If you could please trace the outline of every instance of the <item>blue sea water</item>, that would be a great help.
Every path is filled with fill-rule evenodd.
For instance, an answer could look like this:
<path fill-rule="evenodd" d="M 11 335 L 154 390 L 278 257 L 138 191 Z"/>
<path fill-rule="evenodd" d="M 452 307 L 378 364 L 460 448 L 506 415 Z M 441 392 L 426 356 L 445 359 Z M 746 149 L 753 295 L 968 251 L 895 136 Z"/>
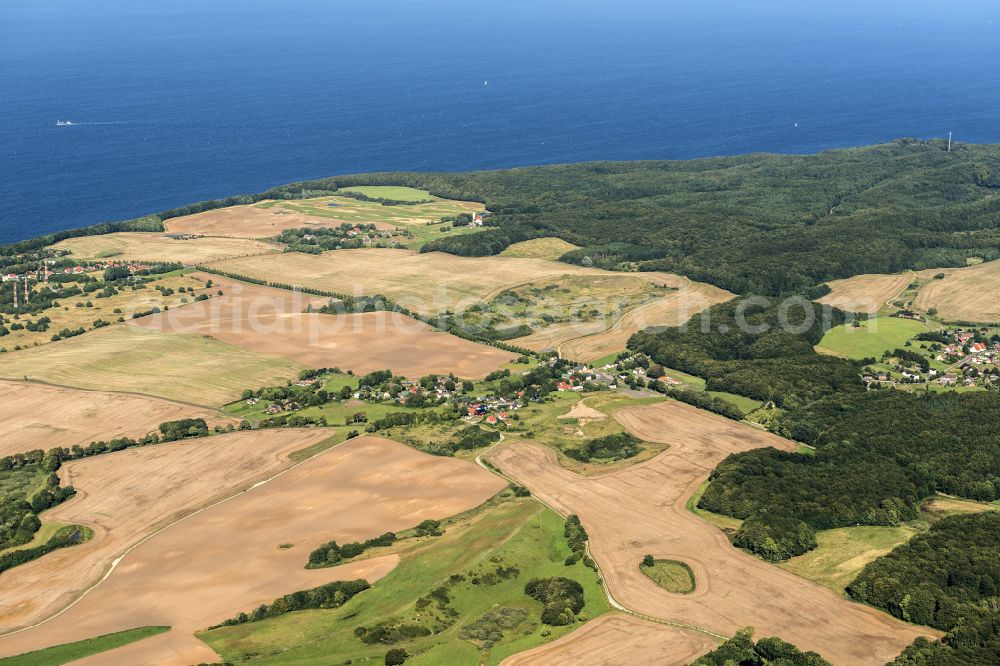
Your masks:
<path fill-rule="evenodd" d="M 463 170 L 598 159 L 675 159 L 759 151 L 799 153 L 879 142 L 903 136 L 940 137 L 952 130 L 959 141 L 1000 143 L 1000 2 L 980 0 L 801 0 L 671 2 L 568 0 L 353 0 L 170 0 L 0 0 L 0 243 L 55 230 L 136 216 L 199 200 L 255 191 L 298 179 L 374 170 Z M 56 119 L 71 119 L 76 125 L 57 128 Z"/>

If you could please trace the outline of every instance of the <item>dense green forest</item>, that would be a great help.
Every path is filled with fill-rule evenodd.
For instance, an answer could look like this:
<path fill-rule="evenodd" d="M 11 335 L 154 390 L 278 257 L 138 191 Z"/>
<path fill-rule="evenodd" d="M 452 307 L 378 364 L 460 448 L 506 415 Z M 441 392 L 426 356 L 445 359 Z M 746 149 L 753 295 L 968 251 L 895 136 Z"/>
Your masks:
<path fill-rule="evenodd" d="M 852 598 L 875 606 L 908 621 L 929 625 L 949 632 L 941 642 L 933 643 L 922 639 L 915 642 L 893 663 L 897 666 L 982 666 L 1000 664 L 1000 513 L 987 512 L 978 514 L 957 516 L 944 519 L 889 554 L 867 565 L 855 581 L 847 587 Z"/>

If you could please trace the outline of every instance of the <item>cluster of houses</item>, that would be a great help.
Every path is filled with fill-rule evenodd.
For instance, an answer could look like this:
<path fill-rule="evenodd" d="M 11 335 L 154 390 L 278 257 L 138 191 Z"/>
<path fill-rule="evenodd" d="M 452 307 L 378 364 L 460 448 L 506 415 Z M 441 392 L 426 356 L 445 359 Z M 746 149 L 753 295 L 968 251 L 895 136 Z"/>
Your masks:
<path fill-rule="evenodd" d="M 994 354 L 1000 348 L 1000 344 L 994 344 L 991 349 L 986 343 L 974 341 L 975 333 L 961 330 L 957 330 L 951 333 L 954 339 L 953 343 L 943 347 L 937 357 L 940 362 L 950 358 L 955 359 L 961 359 L 967 356 L 975 357 L 971 361 L 980 363 L 993 360 Z"/>
<path fill-rule="evenodd" d="M 898 382 L 911 384 L 930 382 L 936 382 L 943 386 L 975 386 L 980 383 L 987 384 L 994 382 L 998 373 L 997 366 L 1000 366 L 1000 342 L 988 343 L 976 340 L 976 333 L 959 329 L 945 332 L 952 342 L 942 345 L 934 345 L 932 353 L 936 361 L 952 364 L 942 371 L 932 368 L 926 371 L 926 375 L 915 369 L 897 365 L 892 369 L 899 374 Z M 878 383 L 895 383 L 896 381 L 888 371 L 879 371 L 864 375 L 863 382 L 868 386 Z"/>

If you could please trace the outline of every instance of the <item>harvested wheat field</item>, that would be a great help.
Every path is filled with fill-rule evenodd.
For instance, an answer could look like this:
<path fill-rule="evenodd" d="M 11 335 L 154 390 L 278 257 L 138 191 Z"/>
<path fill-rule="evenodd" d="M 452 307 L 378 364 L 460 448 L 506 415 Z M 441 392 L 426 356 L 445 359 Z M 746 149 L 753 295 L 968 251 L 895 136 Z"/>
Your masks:
<path fill-rule="evenodd" d="M 214 284 L 221 286 L 226 295 L 136 320 L 132 325 L 160 332 L 207 335 L 227 344 L 253 352 L 278 357 L 315 368 L 338 367 L 362 374 L 373 370 L 390 368 L 396 373 L 415 378 L 429 374 L 453 373 L 464 378 L 478 379 L 516 358 L 515 354 L 436 331 L 426 324 L 396 312 L 380 312 L 334 315 L 303 312 L 308 305 L 318 306 L 330 300 L 284 290 L 239 283 L 213 276 Z"/>
<path fill-rule="evenodd" d="M 328 227 L 337 225 L 326 218 L 293 211 L 278 207 L 262 207 L 258 205 L 243 205 L 212 210 L 187 216 L 168 219 L 163 223 L 168 233 L 175 234 L 195 234 L 216 237 L 255 238 L 273 237 L 288 229 L 307 227 Z"/>
<path fill-rule="evenodd" d="M 515 243 L 506 248 L 500 255 L 508 257 L 536 258 L 540 259 L 557 260 L 563 255 L 579 247 L 559 238 L 545 237 Z"/>
<path fill-rule="evenodd" d="M 660 666 L 679 666 L 690 663 L 703 654 L 717 647 L 717 642 L 705 634 L 664 625 L 623 614 L 613 613 L 589 621 L 578 629 L 548 644 L 509 657 L 501 662 L 501 666 L 576 666 L 583 663 L 589 666 L 620 666 L 626 664 L 656 664 Z"/>
<path fill-rule="evenodd" d="M 81 545 L 59 550 L 0 575 L 4 593 L 0 601 L 0 632 L 4 633 L 42 621 L 63 608 L 106 573 L 113 560 L 151 534 L 183 516 L 248 487 L 292 465 L 289 454 L 330 438 L 330 431 L 312 430 L 262 430 L 219 435 L 208 438 L 127 449 L 119 452 L 68 462 L 59 471 L 63 485 L 74 485 L 78 496 L 42 514 L 45 522 L 87 525 L 94 530 L 94 538 Z"/>
<path fill-rule="evenodd" d="M 384 295 L 418 312 L 432 315 L 444 310 L 459 311 L 480 300 L 488 300 L 505 288 L 562 275 L 590 274 L 595 276 L 608 272 L 540 259 L 500 257 L 471 258 L 441 253 L 419 253 L 408 250 L 369 248 L 354 250 L 338 250 L 316 255 L 285 253 L 260 257 L 229 260 L 214 265 L 220 270 L 270 281 L 295 284 L 308 288 L 360 295 Z"/>
<path fill-rule="evenodd" d="M 32 383 L 0 381 L 0 420 L 5 426 L 0 432 L 0 456 L 37 449 L 47 450 L 56 447 L 69 447 L 76 444 L 86 445 L 93 441 L 109 440 L 118 437 L 140 437 L 157 429 L 161 422 L 186 418 L 204 418 L 210 426 L 235 422 L 216 411 L 155 398 L 101 391 L 89 391 Z"/>
<path fill-rule="evenodd" d="M 81 237 L 64 240 L 53 246 L 55 250 L 69 250 L 73 258 L 86 259 L 134 260 L 156 262 L 177 262 L 185 264 L 194 264 L 230 258 L 266 254 L 280 251 L 282 246 L 271 243 L 239 238 L 208 238 L 174 239 L 160 233 L 123 232 Z"/>
<path fill-rule="evenodd" d="M 109 576 L 64 613 L 39 626 L 20 633 L 0 637 L 0 654 L 9 655 L 137 626 L 170 625 L 173 631 L 90 659 L 80 663 L 188 664 L 217 661 L 218 657 L 192 633 L 286 593 L 341 579 L 365 578 L 374 583 L 396 566 L 396 556 L 369 559 L 330 569 L 304 569 L 310 550 L 331 539 L 343 542 L 367 539 L 388 531 L 399 531 L 429 518 L 439 519 L 477 506 L 507 485 L 504 481 L 469 462 L 423 454 L 395 442 L 377 437 L 358 437 L 318 455 L 266 482 L 173 524 L 129 552 Z M 118 481 L 120 452 L 82 462 L 76 469 L 77 474 L 89 473 L 97 488 L 108 482 L 118 489 L 129 481 Z M 133 474 L 160 468 L 161 464 L 139 462 L 132 468 Z M 109 507 L 109 488 L 93 501 Z M 212 446 L 213 439 L 179 446 Z M 80 476 L 76 483 L 86 493 L 90 486 Z M 135 450 L 141 457 L 162 447 Z M 63 507 L 68 510 L 79 500 L 73 499 Z M 218 486 L 198 481 L 202 489 Z M 211 467 L 226 468 L 213 459 Z M 186 472 L 183 479 L 198 478 Z M 225 470 L 214 479 L 226 478 Z"/>
<path fill-rule="evenodd" d="M 963 268 L 943 271 L 947 275 L 942 279 L 929 279 L 920 290 L 915 301 L 916 307 L 924 311 L 937 307 L 938 315 L 947 320 L 995 323 L 1000 321 L 1000 260 L 997 260 Z"/>
<path fill-rule="evenodd" d="M 911 272 L 896 274 L 868 274 L 827 282 L 832 292 L 816 301 L 822 304 L 830 305 L 846 311 L 874 314 L 890 301 L 900 295 L 914 280 L 932 275 L 927 275 L 927 270 L 919 273 Z"/>
<path fill-rule="evenodd" d="M 641 439 L 669 444 L 669 450 L 651 460 L 604 475 L 584 478 L 559 466 L 553 450 L 524 440 L 499 447 L 490 460 L 558 512 L 578 514 L 590 536 L 590 549 L 615 600 L 633 611 L 726 635 L 752 625 L 760 636 L 778 635 L 805 650 L 815 650 L 836 665 L 885 664 L 918 636 L 936 636 L 934 631 L 901 622 L 873 609 L 850 602 L 828 589 L 798 577 L 732 547 L 724 533 L 685 509 L 685 502 L 720 461 L 730 453 L 766 446 L 792 451 L 795 445 L 771 434 L 673 401 L 618 410 L 614 415 L 628 430 Z M 680 560 L 690 566 L 696 578 L 696 591 L 683 595 L 666 592 L 641 573 L 638 564 L 647 552 L 657 558 Z"/>
<path fill-rule="evenodd" d="M 29 378 L 70 387 L 144 394 L 192 404 L 213 407 L 231 402 L 246 388 L 279 384 L 297 376 L 303 365 L 269 355 L 252 353 L 206 336 L 154 332 L 138 326 L 112 326 L 55 343 L 4 354 L 0 374 L 7 379 Z"/>
<path fill-rule="evenodd" d="M 627 312 L 606 331 L 571 338 L 561 342 L 557 348 L 562 357 L 582 361 L 592 361 L 624 350 L 630 337 L 635 333 L 651 326 L 677 326 L 687 321 L 700 312 L 712 306 L 731 299 L 734 294 L 707 284 L 686 281 L 678 290 Z M 648 273 L 639 275 L 656 276 L 665 274 Z"/>

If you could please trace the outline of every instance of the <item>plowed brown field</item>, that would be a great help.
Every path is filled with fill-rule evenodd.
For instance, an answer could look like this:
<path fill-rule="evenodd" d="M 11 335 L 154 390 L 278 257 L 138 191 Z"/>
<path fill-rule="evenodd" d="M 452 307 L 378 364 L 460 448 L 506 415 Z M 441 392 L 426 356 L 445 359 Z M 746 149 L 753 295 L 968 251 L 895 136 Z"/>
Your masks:
<path fill-rule="evenodd" d="M 501 662 L 501 666 L 576 666 L 583 664 L 590 666 L 621 666 L 629 664 L 656 664 L 660 666 L 678 666 L 692 662 L 701 655 L 715 648 L 717 643 L 705 634 L 676 628 L 621 614 L 609 614 L 590 621 L 571 633 L 549 644 L 509 657 Z"/>
<path fill-rule="evenodd" d="M 491 457 L 493 463 L 563 514 L 577 513 L 590 535 L 590 547 L 615 600 L 631 610 L 728 636 L 745 626 L 755 626 L 759 635 L 777 635 L 805 649 L 816 651 L 837 665 L 884 664 L 920 635 L 935 636 L 933 630 L 906 624 L 875 610 L 849 602 L 828 589 L 784 571 L 732 547 L 725 535 L 687 510 L 684 504 L 722 458 L 731 453 L 769 445 L 789 451 L 794 445 L 771 434 L 678 403 L 668 402 L 619 410 L 614 416 L 631 432 L 642 439 L 670 444 L 669 450 L 647 462 L 601 476 L 585 478 L 560 467 L 552 450 L 525 440 L 502 446 Z M 697 583 L 694 593 L 682 595 L 666 592 L 641 573 L 638 564 L 647 552 L 657 558 L 681 560 L 691 566 Z"/>

